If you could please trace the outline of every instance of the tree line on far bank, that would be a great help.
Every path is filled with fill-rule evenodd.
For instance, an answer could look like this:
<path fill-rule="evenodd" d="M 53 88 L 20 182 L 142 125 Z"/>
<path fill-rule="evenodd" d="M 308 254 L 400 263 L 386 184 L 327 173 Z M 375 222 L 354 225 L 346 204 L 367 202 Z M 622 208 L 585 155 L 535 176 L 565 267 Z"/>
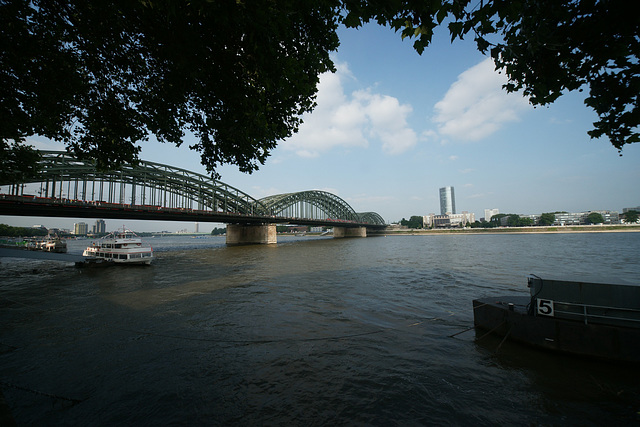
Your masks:
<path fill-rule="evenodd" d="M 551 226 L 555 222 L 556 214 L 567 213 L 566 212 L 560 212 L 542 213 L 536 224 L 532 218 L 526 217 L 522 217 L 516 214 L 499 214 L 492 216 L 489 221 L 482 220 L 466 224 L 471 228 L 494 228 L 503 226 L 514 227 L 541 226 Z M 411 216 L 408 221 L 404 218 L 400 221 L 400 225 L 412 229 L 419 229 L 424 228 L 423 220 L 423 216 Z M 632 210 L 619 215 L 628 223 L 633 223 L 637 222 L 640 214 L 637 211 Z M 586 217 L 587 224 L 597 224 L 604 223 L 604 218 L 600 213 L 592 212 Z M 503 218 L 507 218 L 505 223 L 503 223 Z"/>
<path fill-rule="evenodd" d="M 9 237 L 28 237 L 45 236 L 48 234 L 48 230 L 43 228 L 25 227 L 15 227 L 4 224 L 0 224 L 0 236 Z"/>
<path fill-rule="evenodd" d="M 218 228 L 216 227 L 211 231 L 211 235 L 224 235 L 226 232 L 226 227 L 222 228 Z"/>

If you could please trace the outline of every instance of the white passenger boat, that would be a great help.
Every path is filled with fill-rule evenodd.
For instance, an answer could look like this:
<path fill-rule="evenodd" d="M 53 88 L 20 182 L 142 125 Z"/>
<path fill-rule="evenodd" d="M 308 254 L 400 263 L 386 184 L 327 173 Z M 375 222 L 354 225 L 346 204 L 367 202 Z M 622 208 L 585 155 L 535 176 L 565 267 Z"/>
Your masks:
<path fill-rule="evenodd" d="M 44 240 L 30 240 L 26 245 L 26 249 L 34 251 L 40 251 L 60 253 L 67 253 L 67 246 L 66 242 L 62 240 L 57 236 L 48 235 Z"/>
<path fill-rule="evenodd" d="M 40 243 L 40 250 L 47 251 L 45 252 L 66 253 L 67 251 L 67 246 L 66 242 L 62 240 L 57 236 L 48 236 L 46 240 Z"/>
<path fill-rule="evenodd" d="M 95 242 L 83 252 L 83 256 L 96 260 L 102 260 L 116 263 L 131 264 L 150 264 L 154 258 L 153 254 L 153 250 L 151 246 L 142 242 L 141 238 L 130 230 L 124 228 L 114 232 Z"/>

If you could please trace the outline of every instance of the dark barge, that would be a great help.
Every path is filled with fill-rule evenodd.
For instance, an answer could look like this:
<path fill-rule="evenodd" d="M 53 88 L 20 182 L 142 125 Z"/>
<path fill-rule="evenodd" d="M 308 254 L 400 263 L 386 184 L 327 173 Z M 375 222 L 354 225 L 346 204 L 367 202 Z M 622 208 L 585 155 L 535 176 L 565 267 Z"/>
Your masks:
<path fill-rule="evenodd" d="M 615 284 L 544 279 L 533 275 L 527 278 L 531 296 L 509 296 L 482 298 L 473 301 L 475 327 L 510 340 L 545 349 L 594 358 L 630 362 L 640 362 L 640 286 L 632 284 Z"/>

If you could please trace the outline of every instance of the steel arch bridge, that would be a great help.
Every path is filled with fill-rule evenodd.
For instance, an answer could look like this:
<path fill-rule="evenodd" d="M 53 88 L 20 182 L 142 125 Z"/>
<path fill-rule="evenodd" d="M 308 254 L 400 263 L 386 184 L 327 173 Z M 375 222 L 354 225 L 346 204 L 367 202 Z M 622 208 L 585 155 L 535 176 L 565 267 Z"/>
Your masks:
<path fill-rule="evenodd" d="M 73 205 L 89 205 L 103 208 L 128 207 L 144 212 L 170 212 L 197 213 L 200 217 L 209 215 L 212 222 L 246 222 L 252 219 L 276 222 L 293 222 L 297 220 L 330 222 L 334 221 L 378 227 L 386 225 L 383 218 L 375 212 L 356 213 L 350 205 L 339 197 L 324 191 L 307 191 L 270 196 L 259 200 L 229 185 L 204 175 L 167 165 L 142 160 L 136 165 L 125 165 L 116 171 L 97 171 L 94 162 L 81 160 L 64 151 L 41 151 L 38 174 L 30 180 L 15 180 L 23 182 L 0 182 L 0 187 L 8 188 L 7 195 L 24 198 L 26 194 L 36 202 L 49 201 L 60 204 Z"/>
<path fill-rule="evenodd" d="M 302 191 L 304 192 L 291 193 L 269 196 L 258 201 L 264 205 L 276 216 L 298 217 L 305 218 L 323 219 L 332 218 L 353 221 L 359 221 L 358 214 L 343 200 L 333 194 L 321 191 Z"/>

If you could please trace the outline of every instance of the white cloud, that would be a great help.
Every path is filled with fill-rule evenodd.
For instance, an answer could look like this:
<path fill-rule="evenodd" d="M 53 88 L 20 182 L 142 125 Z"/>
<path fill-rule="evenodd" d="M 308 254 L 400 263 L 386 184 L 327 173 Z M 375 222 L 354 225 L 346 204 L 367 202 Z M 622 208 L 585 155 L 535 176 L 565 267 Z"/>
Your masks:
<path fill-rule="evenodd" d="M 421 132 L 420 137 L 421 140 L 426 141 L 437 139 L 438 135 L 433 129 L 428 129 Z"/>
<path fill-rule="evenodd" d="M 506 81 L 506 76 L 496 73 L 491 59 L 486 59 L 475 66 L 461 73 L 442 99 L 434 107 L 436 114 L 434 120 L 437 124 L 437 128 L 440 135 L 456 139 L 472 141 L 482 139 L 497 131 L 506 123 L 519 120 L 519 113 L 528 106 L 527 100 L 518 93 L 509 94 L 501 88 Z"/>
<path fill-rule="evenodd" d="M 317 106 L 312 113 L 303 115 L 303 123 L 300 127 L 299 132 L 281 143 L 281 147 L 294 152 L 303 157 L 315 157 L 336 147 L 353 148 L 365 148 L 375 142 L 381 143 L 382 150 L 388 154 L 400 154 L 417 144 L 417 133 L 407 125 L 407 117 L 412 111 L 411 105 L 401 105 L 397 98 L 372 92 L 371 89 L 355 91 L 349 96 L 345 94 L 343 83 L 353 77 L 346 64 L 336 64 L 337 70 L 336 74 L 328 73 L 321 75 L 318 89 Z"/>
<path fill-rule="evenodd" d="M 379 138 L 382 143 L 383 151 L 389 154 L 399 154 L 404 152 L 416 144 L 417 140 L 417 136 L 415 132 L 407 126 L 406 117 L 413 111 L 410 105 L 400 105 L 398 99 L 390 96 L 369 93 L 371 91 L 359 91 L 354 93 L 354 97 L 364 107 L 366 115 L 369 118 L 371 126 L 371 134 Z"/>

